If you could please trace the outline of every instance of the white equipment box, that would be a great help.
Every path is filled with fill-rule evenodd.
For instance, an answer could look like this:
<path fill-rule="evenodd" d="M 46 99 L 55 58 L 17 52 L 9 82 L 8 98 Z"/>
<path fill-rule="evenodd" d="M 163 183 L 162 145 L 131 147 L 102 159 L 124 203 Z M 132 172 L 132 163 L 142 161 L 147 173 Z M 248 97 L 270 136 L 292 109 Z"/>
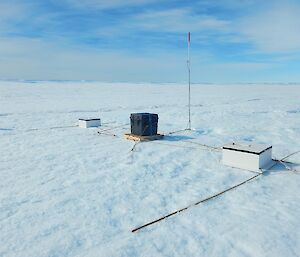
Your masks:
<path fill-rule="evenodd" d="M 272 163 L 272 146 L 268 145 L 254 144 L 250 142 L 235 142 L 224 145 L 222 151 L 223 159 L 223 164 L 229 166 L 247 170 L 258 172 L 269 167 Z"/>
<path fill-rule="evenodd" d="M 98 127 L 101 126 L 101 120 L 97 118 L 98 119 L 79 119 L 79 122 L 78 123 L 80 128 Z"/>

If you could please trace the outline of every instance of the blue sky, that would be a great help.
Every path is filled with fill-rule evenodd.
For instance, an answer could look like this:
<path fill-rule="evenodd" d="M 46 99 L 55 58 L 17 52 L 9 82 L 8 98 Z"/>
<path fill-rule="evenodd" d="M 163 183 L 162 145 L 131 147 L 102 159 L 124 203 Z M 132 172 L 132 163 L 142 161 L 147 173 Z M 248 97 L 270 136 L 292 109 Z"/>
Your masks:
<path fill-rule="evenodd" d="M 191 31 L 192 82 L 300 82 L 300 1 L 292 0 L 259 1 L 255 0 L 189 0 L 109 0 L 0 0 L 0 78 L 4 79 L 61 80 L 87 80 L 149 82 L 185 82 L 187 75 L 186 63 L 187 47 L 187 32 Z"/>

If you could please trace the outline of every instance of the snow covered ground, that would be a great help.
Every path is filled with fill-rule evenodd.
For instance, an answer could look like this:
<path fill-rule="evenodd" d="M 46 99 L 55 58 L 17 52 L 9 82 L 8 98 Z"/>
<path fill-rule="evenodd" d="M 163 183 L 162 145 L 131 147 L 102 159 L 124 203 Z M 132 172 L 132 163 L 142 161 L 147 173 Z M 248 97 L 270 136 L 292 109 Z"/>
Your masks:
<path fill-rule="evenodd" d="M 122 138 L 123 133 L 130 131 L 128 125 L 106 132 L 121 136 L 97 135 L 97 129 L 81 129 L 76 126 L 78 118 L 101 118 L 105 129 L 129 123 L 130 112 L 153 112 L 159 114 L 159 130 L 164 133 L 184 128 L 187 124 L 187 91 L 185 85 L 163 84 L 140 84 L 85 82 L 44 82 L 30 83 L 1 81 L 0 89 L 0 257 L 105 256 L 206 256 L 210 257 L 235 256 L 300 256 L 300 174 L 288 171 L 282 164 L 255 180 L 206 203 L 199 205 L 136 233 L 131 233 L 132 229 L 225 189 L 250 177 L 253 173 L 223 166 L 220 161 L 222 154 L 204 148 L 188 141 L 216 146 L 220 146 L 233 140 L 244 140 L 273 145 L 273 158 L 281 158 L 300 149 L 300 85 L 192 85 L 192 127 L 196 130 L 176 133 L 166 137 L 163 141 L 140 143 L 130 152 L 134 143 Z M 292 155 L 288 160 L 296 164 L 291 167 L 300 170 L 300 154 Z"/>

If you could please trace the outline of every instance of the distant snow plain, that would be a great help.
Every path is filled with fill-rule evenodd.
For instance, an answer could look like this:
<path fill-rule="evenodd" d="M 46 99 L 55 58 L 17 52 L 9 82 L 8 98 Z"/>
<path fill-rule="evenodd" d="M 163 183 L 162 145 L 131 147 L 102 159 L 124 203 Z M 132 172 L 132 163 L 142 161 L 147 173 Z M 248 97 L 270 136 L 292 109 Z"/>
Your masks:
<path fill-rule="evenodd" d="M 72 82 L 40 82 L 32 83 L 8 81 L 0 81 L 0 257 L 105 256 L 206 256 L 210 257 L 235 256 L 255 256 L 284 257 L 300 256 L 300 174 L 288 171 L 283 165 L 278 165 L 271 171 L 253 181 L 208 202 L 199 205 L 135 233 L 130 232 L 134 228 L 223 190 L 252 176 L 251 172 L 223 166 L 220 152 L 211 151 L 194 143 L 201 143 L 218 147 L 233 140 L 242 140 L 273 145 L 273 157 L 279 159 L 300 149 L 300 85 L 253 84 L 235 85 L 192 85 L 192 131 L 175 133 L 158 142 L 139 143 L 131 153 L 134 142 L 123 139 L 123 134 L 130 131 L 129 120 L 130 112 L 151 112 L 159 114 L 159 131 L 165 133 L 182 129 L 187 126 L 187 86 L 183 84 Z M 81 129 L 76 126 L 78 118 L 98 118 L 102 119 L 103 127 L 96 129 Z M 300 153 L 287 159 L 294 163 L 293 168 L 300 170 Z M 98 129 L 107 129 L 118 127 L 101 135 L 97 134 Z"/>

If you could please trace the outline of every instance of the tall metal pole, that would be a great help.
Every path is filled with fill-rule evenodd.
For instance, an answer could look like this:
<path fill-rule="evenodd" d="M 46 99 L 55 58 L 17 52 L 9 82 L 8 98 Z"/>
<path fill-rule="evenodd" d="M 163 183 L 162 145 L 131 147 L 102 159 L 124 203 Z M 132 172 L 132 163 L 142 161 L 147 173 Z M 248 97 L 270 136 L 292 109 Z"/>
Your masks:
<path fill-rule="evenodd" d="M 188 113 L 189 117 L 188 126 L 188 130 L 191 130 L 191 94 L 190 77 L 190 32 L 188 32 L 188 58 L 187 62 L 188 70 L 188 89 L 189 87 L 188 92 Z"/>

